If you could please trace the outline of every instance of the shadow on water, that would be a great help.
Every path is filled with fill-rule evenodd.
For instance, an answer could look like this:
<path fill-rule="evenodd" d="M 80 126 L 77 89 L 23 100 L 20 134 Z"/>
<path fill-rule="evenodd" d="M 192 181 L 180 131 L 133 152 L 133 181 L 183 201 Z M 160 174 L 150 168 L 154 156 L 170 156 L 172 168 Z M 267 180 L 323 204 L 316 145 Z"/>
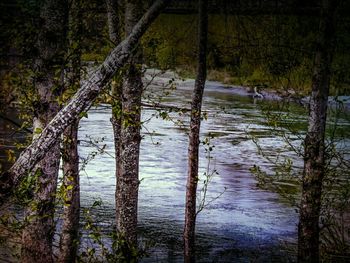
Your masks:
<path fill-rule="evenodd" d="M 196 256 L 197 262 L 272 262 L 276 259 L 276 262 L 291 262 L 293 258 L 284 251 L 282 246 L 275 241 L 269 240 L 262 242 L 259 236 L 250 234 L 240 227 L 236 225 L 236 230 L 232 233 L 234 237 L 218 231 L 209 231 L 199 226 L 197 230 L 196 241 Z M 151 242 L 152 246 L 148 251 L 150 256 L 142 259 L 142 262 L 183 262 L 182 247 L 182 240 L 181 238 L 183 227 L 179 222 L 166 222 L 154 220 L 141 225 L 139 229 L 142 237 Z"/>

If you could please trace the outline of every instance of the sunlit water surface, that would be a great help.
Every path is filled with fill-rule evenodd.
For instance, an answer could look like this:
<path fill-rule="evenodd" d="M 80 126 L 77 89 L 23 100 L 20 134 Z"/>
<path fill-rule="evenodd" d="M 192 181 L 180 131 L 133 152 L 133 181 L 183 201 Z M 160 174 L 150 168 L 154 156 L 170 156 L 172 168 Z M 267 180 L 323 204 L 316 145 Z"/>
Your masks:
<path fill-rule="evenodd" d="M 251 140 L 251 136 L 256 137 L 267 154 L 275 157 L 278 151 L 292 158 L 296 167 L 302 167 L 301 159 L 293 152 L 288 149 L 284 140 L 273 135 L 260 108 L 273 102 L 254 101 L 250 96 L 236 96 L 230 89 L 225 88 L 214 82 L 209 82 L 206 88 L 203 108 L 208 114 L 208 118 L 202 122 L 201 135 L 202 140 L 210 133 L 215 136 L 210 143 L 215 146 L 212 152 L 209 171 L 215 170 L 219 173 L 214 175 L 209 185 L 206 199 L 210 201 L 214 199 L 197 217 L 197 257 L 199 262 L 245 262 L 258 261 L 263 262 L 292 260 L 294 256 L 293 251 L 285 252 L 285 243 L 296 240 L 297 217 L 296 210 L 275 193 L 259 189 L 255 177 L 249 170 L 255 165 L 272 172 L 273 165 L 258 153 L 256 144 Z M 188 116 L 171 113 L 172 121 L 159 118 L 156 109 L 145 108 L 142 112 L 143 123 L 140 162 L 139 217 L 140 241 L 144 243 L 152 242 L 148 250 L 149 256 L 144 258 L 141 262 L 182 262 L 182 235 L 184 219 L 185 187 L 186 183 L 188 137 L 185 129 L 173 123 L 180 119 L 188 127 Z M 107 153 L 97 155 L 89 161 L 81 175 L 82 207 L 88 207 L 97 199 L 101 199 L 103 203 L 102 208 L 98 210 L 98 221 L 106 232 L 111 231 L 114 224 L 115 161 L 112 157 L 114 153 L 112 127 L 110 122 L 111 108 L 107 104 L 91 108 L 87 118 L 83 118 L 80 124 L 79 135 L 80 140 L 79 153 L 82 158 L 88 159 L 97 148 L 87 141 L 96 140 L 99 147 L 105 144 Z M 184 83 L 164 99 L 162 103 L 190 108 L 191 83 Z M 304 127 L 306 122 L 305 110 L 295 107 L 295 113 L 290 113 L 288 121 Z M 208 159 L 203 144 L 200 151 L 200 175 L 199 190 L 203 185 L 203 175 L 207 170 Z M 159 87 L 153 86 L 148 89 L 148 95 L 154 99 L 161 94 Z M 300 140 L 292 135 L 295 145 L 300 144 Z"/>
<path fill-rule="evenodd" d="M 208 157 L 203 144 L 200 150 L 200 172 L 199 191 L 203 186 L 204 172 L 218 171 L 209 183 L 206 199 L 209 203 L 197 218 L 196 232 L 197 256 L 198 262 L 287 262 L 295 260 L 295 250 L 291 244 L 295 243 L 298 217 L 295 207 L 275 193 L 258 188 L 254 175 L 249 170 L 255 165 L 273 175 L 274 165 L 261 155 L 252 139 L 257 139 L 261 148 L 267 156 L 281 160 L 285 157 L 292 159 L 295 170 L 302 169 L 302 159 L 288 147 L 285 140 L 273 133 L 273 127 L 267 124 L 265 108 L 278 116 L 284 115 L 282 131 L 289 137 L 289 142 L 299 147 L 307 124 L 306 109 L 293 104 L 288 114 L 280 107 L 276 108 L 276 102 L 265 100 L 255 100 L 242 89 L 226 88 L 215 82 L 207 82 L 203 108 L 208 118 L 202 122 L 201 133 L 201 141 L 212 134 L 210 144 L 214 146 L 208 170 Z M 140 162 L 140 180 L 138 217 L 140 245 L 146 246 L 147 255 L 140 262 L 182 262 L 182 238 L 184 217 L 185 190 L 187 171 L 188 126 L 189 122 L 188 114 L 170 113 L 171 120 L 164 120 L 154 108 L 144 107 L 142 113 L 143 122 Z M 102 206 L 91 210 L 95 224 L 99 226 L 105 236 L 113 231 L 115 226 L 114 202 L 115 182 L 115 166 L 112 127 L 110 122 L 111 108 L 108 104 L 89 109 L 88 118 L 81 119 L 79 133 L 79 153 L 81 160 L 81 200 L 83 208 L 89 208 L 97 200 L 102 200 Z M 190 108 L 193 81 L 179 82 L 176 89 L 161 86 L 167 81 L 156 78 L 154 84 L 149 86 L 145 93 L 145 100 L 148 104 L 161 101 L 163 105 L 172 105 L 181 108 Z M 6 149 L 15 149 L 11 141 L 23 140 L 23 135 L 13 130 L 7 130 L 4 120 L 1 120 L 2 147 L 0 154 L 1 159 L 7 159 Z M 350 125 L 348 112 L 335 121 L 331 117 L 329 123 L 336 125 L 345 138 L 338 144 L 338 148 L 349 149 Z M 94 245 L 88 237 L 89 232 L 83 229 L 86 219 L 82 211 L 81 224 L 83 239 L 81 252 Z M 287 127 L 291 127 L 298 132 L 301 137 L 291 134 Z M 112 242 L 107 237 L 103 239 L 108 248 Z M 62 223 L 58 220 L 58 232 Z M 98 152 L 104 147 L 104 153 Z"/>

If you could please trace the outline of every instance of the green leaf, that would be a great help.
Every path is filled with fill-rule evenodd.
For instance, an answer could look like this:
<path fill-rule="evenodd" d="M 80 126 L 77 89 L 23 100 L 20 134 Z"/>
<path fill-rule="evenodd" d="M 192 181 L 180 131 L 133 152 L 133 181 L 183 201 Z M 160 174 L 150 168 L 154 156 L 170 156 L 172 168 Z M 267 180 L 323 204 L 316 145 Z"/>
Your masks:
<path fill-rule="evenodd" d="M 84 118 L 82 117 L 88 118 L 88 116 L 87 112 L 82 112 L 79 114 L 79 118 Z"/>
<path fill-rule="evenodd" d="M 42 128 L 38 128 L 40 127 L 36 128 L 35 127 L 34 134 L 40 134 L 42 132 Z"/>

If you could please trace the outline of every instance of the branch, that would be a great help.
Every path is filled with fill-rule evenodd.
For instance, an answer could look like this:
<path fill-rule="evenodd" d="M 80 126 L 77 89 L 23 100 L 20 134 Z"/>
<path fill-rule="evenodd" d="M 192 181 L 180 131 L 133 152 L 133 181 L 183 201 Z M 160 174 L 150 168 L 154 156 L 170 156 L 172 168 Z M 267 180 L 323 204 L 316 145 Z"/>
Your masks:
<path fill-rule="evenodd" d="M 25 127 L 22 127 L 22 125 L 11 119 L 1 114 L 0 113 L 0 118 L 8 122 L 9 122 L 15 126 L 19 127 L 19 128 L 24 130 L 26 132 L 32 134 L 32 131 L 29 129 Z"/>
<path fill-rule="evenodd" d="M 59 138 L 63 131 L 75 120 L 79 118 L 80 113 L 87 110 L 107 83 L 112 78 L 116 71 L 123 67 L 139 40 L 151 24 L 170 1 L 171 0 L 157 0 L 135 26 L 129 36 L 114 49 L 112 51 L 101 65 L 93 72 L 89 76 L 88 80 L 84 81 L 81 87 L 66 106 L 55 116 L 42 132 L 40 136 L 27 148 L 23 151 L 13 166 L 6 172 L 1 175 L 0 180 L 0 204 L 5 198 L 10 196 L 13 189 L 18 185 L 21 180 L 45 155 Z"/>
<path fill-rule="evenodd" d="M 146 107 L 160 109 L 166 109 L 179 111 L 184 112 L 189 112 L 192 110 L 188 108 L 183 108 L 171 105 L 167 105 L 158 103 L 151 103 L 153 104 L 147 103 L 144 103 L 140 104 L 144 107 Z"/>

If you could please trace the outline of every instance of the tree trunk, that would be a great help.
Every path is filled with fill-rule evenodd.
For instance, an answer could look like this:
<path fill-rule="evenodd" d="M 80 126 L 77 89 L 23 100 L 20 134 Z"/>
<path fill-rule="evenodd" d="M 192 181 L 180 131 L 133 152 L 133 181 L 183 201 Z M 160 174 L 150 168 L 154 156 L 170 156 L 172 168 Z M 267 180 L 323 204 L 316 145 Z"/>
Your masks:
<path fill-rule="evenodd" d="M 80 204 L 79 168 L 79 158 L 77 148 L 78 126 L 80 121 L 76 121 L 67 128 L 64 133 L 64 140 L 63 144 L 64 146 L 62 160 L 63 158 L 63 168 L 64 178 L 63 182 L 64 192 L 64 199 L 63 222 L 61 236 L 60 235 L 59 253 L 57 262 L 63 263 L 67 262 L 75 262 L 79 240 L 79 226 Z"/>
<path fill-rule="evenodd" d="M 63 152 L 62 156 L 63 164 L 63 186 L 64 192 L 63 222 L 60 239 L 59 248 L 59 253 L 57 262 L 62 263 L 75 262 L 79 243 L 79 229 L 80 207 L 79 163 L 78 148 L 78 134 L 79 120 L 77 119 L 64 131 L 63 138 Z M 69 48 L 71 56 L 71 59 L 67 76 L 68 82 L 68 89 L 77 90 L 80 86 L 81 54 L 81 33 L 82 28 L 81 19 L 81 0 L 73 0 L 70 11 L 69 18 Z"/>
<path fill-rule="evenodd" d="M 116 78 L 112 85 L 111 93 L 112 95 L 112 115 L 111 122 L 113 127 L 114 139 L 115 150 L 116 168 L 116 179 L 118 172 L 118 162 L 120 154 L 119 151 L 120 146 L 119 145 L 120 140 L 121 120 L 121 114 L 122 108 L 121 104 L 122 92 L 122 85 L 120 79 Z M 122 30 L 121 15 L 121 9 L 120 0 L 106 0 L 108 21 L 109 35 L 110 40 L 117 46 L 121 41 Z"/>
<path fill-rule="evenodd" d="M 128 62 L 128 67 L 126 71 L 123 85 L 122 98 L 122 117 L 120 135 L 120 146 L 119 150 L 120 158 L 118 161 L 117 186 L 116 193 L 116 212 L 117 232 L 127 241 L 130 248 L 137 248 L 137 217 L 138 195 L 139 177 L 138 179 L 139 167 L 139 155 L 141 138 L 140 133 L 141 122 L 140 118 L 141 114 L 141 106 L 142 84 L 141 76 L 142 56 L 140 48 L 135 48 Z M 142 0 L 136 0 L 134 1 L 128 1 L 125 5 L 125 32 L 128 36 L 132 31 L 132 29 L 141 15 Z"/>
<path fill-rule="evenodd" d="M 116 212 L 117 232 L 120 228 L 118 224 L 120 216 L 121 216 L 120 212 L 123 207 L 122 207 L 120 195 L 122 194 L 123 189 L 121 189 L 120 177 L 121 157 L 120 159 L 121 143 L 122 117 L 122 97 L 123 87 L 122 80 L 117 77 L 112 85 L 112 89 L 111 91 L 113 99 L 112 104 L 112 116 L 111 121 L 113 129 L 115 151 L 115 155 L 116 167 L 115 171 L 116 183 L 115 200 L 116 208 Z M 120 15 L 122 11 L 121 9 L 120 0 L 107 0 L 107 10 L 109 31 L 109 35 L 110 39 L 114 44 L 118 44 L 121 40 L 122 30 L 121 16 Z"/>
<path fill-rule="evenodd" d="M 111 121 L 113 129 L 116 167 L 115 172 L 116 182 L 118 179 L 119 170 L 120 150 L 120 137 L 121 131 L 122 111 L 122 107 L 121 103 L 122 99 L 122 85 L 121 81 L 118 77 L 112 85 L 112 91 L 111 89 L 112 97 L 112 116 Z M 108 24 L 109 32 L 109 36 L 111 41 L 116 45 L 121 42 L 121 37 L 122 25 L 120 17 L 121 10 L 121 6 L 119 4 L 119 0 L 106 0 L 107 8 Z M 117 205 L 117 194 L 119 191 L 118 187 L 118 183 L 116 183 L 115 201 Z"/>
<path fill-rule="evenodd" d="M 59 166 L 59 161 L 60 155 L 59 148 L 59 144 L 55 144 L 35 168 L 35 172 L 31 176 L 38 176 L 36 189 L 31 204 L 26 210 L 26 222 L 25 227 L 22 233 L 22 238 L 21 261 L 25 263 L 40 262 L 46 263 L 53 262 L 52 255 L 52 244 L 53 236 L 55 231 L 54 216 L 55 206 L 54 208 L 55 198 L 55 193 L 57 185 L 57 178 Z"/>
<path fill-rule="evenodd" d="M 113 44 L 117 46 L 121 41 L 122 30 L 121 29 L 121 8 L 120 1 L 122 0 L 106 0 L 108 24 L 109 36 L 110 39 Z"/>
<path fill-rule="evenodd" d="M 312 91 L 310 100 L 308 132 L 304 141 L 304 165 L 302 189 L 302 196 L 300 208 L 300 219 L 298 229 L 298 262 L 319 262 L 319 220 L 321 205 L 322 185 L 325 172 L 325 133 L 327 109 L 331 70 L 331 66 L 335 35 L 334 30 L 334 26 L 335 12 L 338 1 L 322 0 L 323 8 L 319 28 L 319 32 L 314 63 L 314 69 L 312 83 Z"/>
<path fill-rule="evenodd" d="M 36 163 L 38 163 L 57 141 L 62 132 L 85 110 L 87 110 L 98 95 L 115 73 L 115 72 L 123 67 L 141 37 L 150 25 L 170 1 L 168 0 L 157 0 L 148 11 L 140 20 L 134 28 L 131 34 L 110 53 L 105 60 L 89 77 L 67 105 L 56 115 L 32 144 L 23 151 L 13 166 L 6 172 L 0 175 L 0 203 L 5 202 L 5 199 L 9 197 L 12 191 L 25 176 L 28 171 L 32 170 Z"/>
<path fill-rule="evenodd" d="M 44 2 L 40 14 L 43 23 L 39 33 L 38 40 L 36 46 L 38 56 L 35 60 L 34 65 L 35 78 L 34 83 L 38 98 L 34 111 L 33 129 L 34 129 L 33 141 L 37 141 L 38 134 L 50 121 L 57 113 L 59 109 L 56 99 L 55 91 L 59 90 L 62 85 L 61 79 L 57 81 L 57 68 L 62 68 L 63 62 L 63 52 L 65 44 L 66 18 L 67 2 L 60 0 L 49 0 Z M 33 197 L 25 212 L 25 226 L 22 233 L 22 245 L 21 262 L 52 262 L 52 242 L 55 228 L 54 221 L 54 215 L 55 197 L 59 167 L 60 154 L 59 145 L 59 139 L 52 144 L 50 151 L 43 155 L 41 160 L 35 167 L 29 176 L 33 177 L 35 181 L 35 188 L 32 193 Z"/>
<path fill-rule="evenodd" d="M 188 160 L 188 173 L 186 191 L 186 208 L 185 215 L 184 238 L 184 260 L 186 263 L 195 262 L 195 234 L 196 212 L 196 195 L 198 179 L 199 149 L 200 122 L 202 101 L 206 78 L 206 61 L 207 45 L 208 19 L 207 0 L 199 0 L 199 33 L 198 46 L 199 44 L 197 75 L 194 90 L 192 98 L 191 111 L 190 132 L 189 137 Z"/>

